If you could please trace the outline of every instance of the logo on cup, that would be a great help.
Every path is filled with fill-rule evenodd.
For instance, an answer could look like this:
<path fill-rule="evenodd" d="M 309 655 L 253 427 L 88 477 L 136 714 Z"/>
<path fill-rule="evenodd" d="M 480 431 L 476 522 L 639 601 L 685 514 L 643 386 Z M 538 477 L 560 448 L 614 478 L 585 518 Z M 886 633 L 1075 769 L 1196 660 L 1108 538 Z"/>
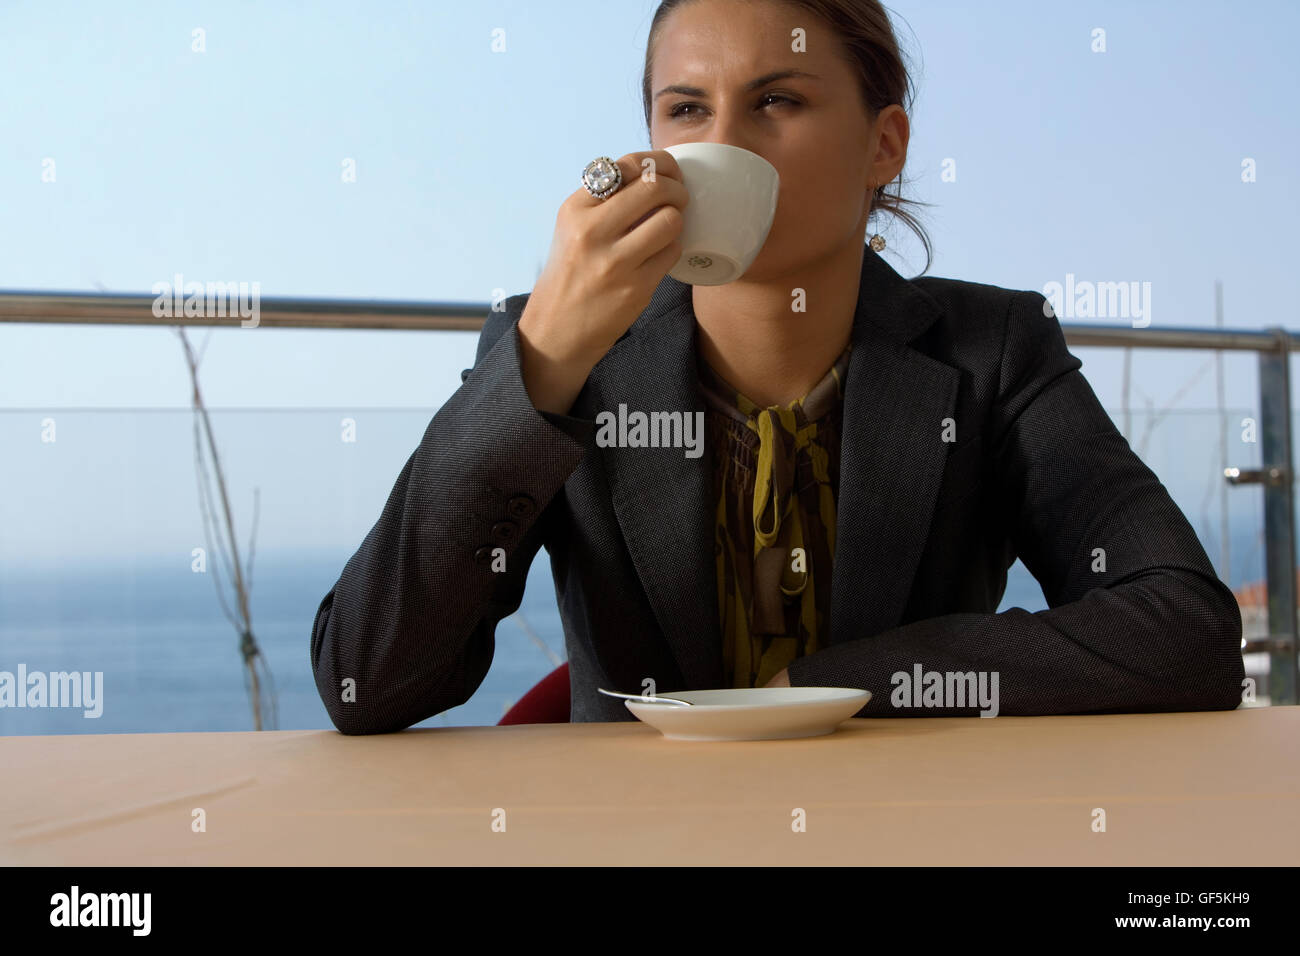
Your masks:
<path fill-rule="evenodd" d="M 712 267 L 714 261 L 710 257 L 702 255 L 693 255 L 688 258 L 688 263 L 692 268 L 699 269 L 707 269 Z"/>

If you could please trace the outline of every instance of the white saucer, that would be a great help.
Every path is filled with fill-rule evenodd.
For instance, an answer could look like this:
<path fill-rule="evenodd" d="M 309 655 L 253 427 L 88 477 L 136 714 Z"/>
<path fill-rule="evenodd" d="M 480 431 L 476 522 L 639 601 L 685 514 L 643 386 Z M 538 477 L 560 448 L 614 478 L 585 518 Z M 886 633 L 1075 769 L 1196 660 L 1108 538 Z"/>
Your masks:
<path fill-rule="evenodd" d="M 858 712 L 872 696 L 869 691 L 835 687 L 764 687 L 662 692 L 667 696 L 691 702 L 691 707 L 629 700 L 623 702 L 637 718 L 661 731 L 666 738 L 678 740 L 726 741 L 797 738 L 830 734 L 846 719 Z"/>

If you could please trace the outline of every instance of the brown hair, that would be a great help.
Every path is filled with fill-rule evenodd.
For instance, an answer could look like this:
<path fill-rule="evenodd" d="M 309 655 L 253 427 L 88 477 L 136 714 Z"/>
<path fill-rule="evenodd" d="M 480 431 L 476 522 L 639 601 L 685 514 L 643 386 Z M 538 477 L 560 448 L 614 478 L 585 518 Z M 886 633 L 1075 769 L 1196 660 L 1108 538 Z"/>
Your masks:
<path fill-rule="evenodd" d="M 878 0 L 779 0 L 785 3 L 805 9 L 825 21 L 842 41 L 845 53 L 859 80 L 859 89 L 864 106 L 873 120 L 889 105 L 899 105 L 910 115 L 914 92 L 912 81 L 886 11 Z M 924 228 L 916 217 L 904 207 L 918 207 L 930 204 L 901 197 L 902 173 L 896 181 L 876 187 L 868 220 L 880 211 L 891 214 L 916 234 L 926 250 L 926 272 L 930 267 L 933 256 L 932 244 Z M 651 73 L 655 49 L 663 21 L 673 10 L 692 0 L 663 0 L 654 13 L 647 42 L 642 88 L 647 134 L 649 138 L 652 111 Z"/>

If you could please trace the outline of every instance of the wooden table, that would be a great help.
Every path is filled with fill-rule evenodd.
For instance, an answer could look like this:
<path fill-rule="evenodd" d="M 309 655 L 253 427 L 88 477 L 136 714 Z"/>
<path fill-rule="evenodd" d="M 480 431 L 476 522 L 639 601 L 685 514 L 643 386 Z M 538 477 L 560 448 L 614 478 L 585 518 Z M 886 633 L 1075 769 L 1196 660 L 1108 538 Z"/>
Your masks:
<path fill-rule="evenodd" d="M 1202 713 L 1045 717 L 854 719 L 829 736 L 802 740 L 731 743 L 673 742 L 640 722 L 435 728 L 349 738 L 331 731 L 0 737 L 0 863 L 57 865 L 260 864 L 676 864 L 1295 865 L 1300 854 L 1300 706 Z M 1093 830 L 1094 808 L 1105 810 L 1105 833 Z M 206 831 L 194 832 L 195 810 L 202 810 Z"/>

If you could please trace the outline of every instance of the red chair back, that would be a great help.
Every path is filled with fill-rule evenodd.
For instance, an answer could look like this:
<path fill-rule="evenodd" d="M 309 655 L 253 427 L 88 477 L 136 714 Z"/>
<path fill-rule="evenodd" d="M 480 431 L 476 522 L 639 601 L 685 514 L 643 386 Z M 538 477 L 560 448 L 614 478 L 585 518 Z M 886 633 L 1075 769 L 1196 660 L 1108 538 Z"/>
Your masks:
<path fill-rule="evenodd" d="M 545 677 L 514 704 L 498 723 L 498 725 L 570 722 L 570 693 L 569 666 L 567 661 Z"/>

